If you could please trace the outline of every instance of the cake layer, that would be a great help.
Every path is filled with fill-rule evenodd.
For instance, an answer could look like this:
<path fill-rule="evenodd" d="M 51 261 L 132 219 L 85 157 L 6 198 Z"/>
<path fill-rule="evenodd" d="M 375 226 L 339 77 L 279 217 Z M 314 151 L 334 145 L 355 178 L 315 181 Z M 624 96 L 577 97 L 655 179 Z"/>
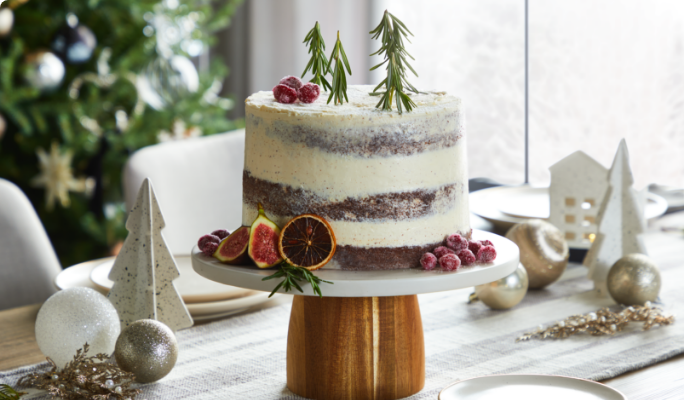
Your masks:
<path fill-rule="evenodd" d="M 350 197 L 335 200 L 321 196 L 312 191 L 255 178 L 247 171 L 243 172 L 243 200 L 246 205 L 251 205 L 247 208 L 256 209 L 259 202 L 268 204 L 268 208 L 271 214 L 282 216 L 295 216 L 307 213 L 313 213 L 332 221 L 367 221 L 391 219 L 396 220 L 403 220 L 422 217 L 432 214 L 444 213 L 453 208 L 458 198 L 462 198 L 467 190 L 462 183 L 453 183 L 433 188 L 425 188 L 403 192 L 392 192 L 369 195 L 361 197 Z"/>
<path fill-rule="evenodd" d="M 342 105 L 326 105 L 324 97 L 311 104 L 282 104 L 275 102 L 271 92 L 259 92 L 246 100 L 246 128 L 245 165 L 243 179 L 243 224 L 249 225 L 257 215 L 257 203 L 262 203 L 268 217 L 281 227 L 294 216 L 306 213 L 317 214 L 329 221 L 336 237 L 338 249 L 333 259 L 325 268 L 361 269 L 389 269 L 417 267 L 422 254 L 442 243 L 447 235 L 455 232 L 470 235 L 467 187 L 467 161 L 463 122 L 458 99 L 440 92 L 435 92 L 411 96 L 418 106 L 411 114 L 375 110 L 376 97 L 368 96 L 373 86 L 353 86 L 348 89 L 349 102 Z"/>

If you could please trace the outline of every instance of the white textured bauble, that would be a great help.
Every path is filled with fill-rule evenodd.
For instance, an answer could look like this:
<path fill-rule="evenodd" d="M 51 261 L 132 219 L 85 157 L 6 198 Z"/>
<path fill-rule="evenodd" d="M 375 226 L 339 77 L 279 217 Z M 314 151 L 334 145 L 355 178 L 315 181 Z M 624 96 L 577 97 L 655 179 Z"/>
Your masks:
<path fill-rule="evenodd" d="M 70 288 L 52 295 L 42 306 L 37 317 L 35 331 L 37 344 L 44 355 L 51 358 L 59 368 L 64 367 L 73 357 L 78 349 L 82 348 L 86 341 L 90 346 L 89 353 L 93 355 L 100 353 L 110 354 L 114 352 L 116 341 L 120 333 L 120 321 L 116 310 L 107 298 L 95 290 L 88 288 Z"/>
<path fill-rule="evenodd" d="M 523 299 L 527 292 L 529 283 L 527 271 L 523 265 L 519 264 L 516 270 L 511 274 L 496 281 L 485 284 L 479 285 L 475 287 L 475 293 L 480 300 L 492 309 L 508 309 L 518 304 Z"/>
<path fill-rule="evenodd" d="M 142 74 L 137 77 L 136 84 L 139 96 L 151 107 L 157 110 L 161 110 L 174 103 L 197 91 L 199 87 L 199 75 L 192 61 L 183 56 L 176 55 L 167 59 L 163 57 L 159 57 L 148 64 Z"/>
<path fill-rule="evenodd" d="M 25 72 L 25 78 L 31 86 L 42 91 L 51 90 L 57 88 L 61 84 L 65 74 L 65 67 L 62 61 L 54 54 L 48 51 L 37 51 L 26 56 L 26 60 L 27 64 Z"/>
<path fill-rule="evenodd" d="M 13 11 L 9 8 L 2 8 L 0 11 L 0 37 L 6 36 L 11 30 L 13 25 L 14 19 Z"/>

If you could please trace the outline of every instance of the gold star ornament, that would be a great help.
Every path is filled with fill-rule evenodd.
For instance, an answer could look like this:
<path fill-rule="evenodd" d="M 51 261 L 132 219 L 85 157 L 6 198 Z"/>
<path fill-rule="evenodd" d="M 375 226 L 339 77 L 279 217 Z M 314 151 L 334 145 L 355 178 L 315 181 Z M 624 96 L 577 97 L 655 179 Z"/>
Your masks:
<path fill-rule="evenodd" d="M 87 184 L 85 178 L 76 179 L 73 175 L 71 165 L 73 154 L 69 150 L 62 152 L 58 144 L 53 142 L 50 149 L 50 154 L 46 153 L 44 149 L 38 148 L 36 152 L 39 162 L 40 174 L 32 179 L 31 184 L 35 187 L 44 187 L 46 192 L 46 206 L 48 210 L 53 210 L 55 200 L 59 200 L 62 207 L 68 207 L 70 204 L 69 191 L 78 192 L 85 192 Z"/>

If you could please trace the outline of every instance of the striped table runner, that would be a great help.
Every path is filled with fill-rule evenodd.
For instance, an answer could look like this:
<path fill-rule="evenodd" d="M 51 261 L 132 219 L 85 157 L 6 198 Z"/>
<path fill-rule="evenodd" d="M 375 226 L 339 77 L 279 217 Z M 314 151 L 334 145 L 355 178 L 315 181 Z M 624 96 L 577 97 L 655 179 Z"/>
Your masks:
<path fill-rule="evenodd" d="M 586 271 L 582 266 L 570 266 L 559 282 L 543 290 L 530 292 L 519 306 L 507 311 L 493 311 L 480 303 L 466 304 L 470 289 L 419 295 L 425 334 L 426 358 L 426 387 L 414 399 L 436 399 L 440 390 L 455 380 L 490 374 L 517 373 L 555 374 L 598 380 L 610 378 L 631 370 L 635 370 L 684 352 L 684 321 L 643 333 L 638 325 L 613 337 L 593 337 L 581 335 L 562 340 L 515 342 L 516 337 L 541 325 L 548 325 L 573 314 L 586 313 L 614 303 L 608 299 L 597 299 L 590 290 L 592 285 L 585 277 Z M 227 319 L 177 332 L 181 350 L 176 368 L 160 382 L 142 386 L 141 399 L 301 399 L 286 388 L 286 344 L 290 305 L 286 304 L 258 312 Z M 684 281 L 684 265 L 678 264 L 683 256 L 672 254 L 672 244 L 669 252 L 657 252 L 662 234 L 648 239 L 649 250 L 661 267 L 663 282 L 661 297 L 667 311 L 684 317 L 684 291 L 680 287 Z M 46 365 L 40 364 L 0 373 L 0 383 L 14 384 L 22 375 Z"/>

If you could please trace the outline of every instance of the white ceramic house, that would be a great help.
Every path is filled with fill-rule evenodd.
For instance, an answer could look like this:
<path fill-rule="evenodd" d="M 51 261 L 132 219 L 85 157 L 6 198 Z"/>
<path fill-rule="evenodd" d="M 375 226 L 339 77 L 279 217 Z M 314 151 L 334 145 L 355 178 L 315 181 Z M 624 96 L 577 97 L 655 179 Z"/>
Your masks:
<path fill-rule="evenodd" d="M 561 230 L 570 248 L 589 249 L 596 235 L 597 231 L 597 220 L 599 208 L 609 186 L 608 178 L 608 170 L 602 165 L 582 151 L 576 151 L 550 167 L 551 181 L 549 190 L 550 200 L 550 213 L 549 222 Z"/>

